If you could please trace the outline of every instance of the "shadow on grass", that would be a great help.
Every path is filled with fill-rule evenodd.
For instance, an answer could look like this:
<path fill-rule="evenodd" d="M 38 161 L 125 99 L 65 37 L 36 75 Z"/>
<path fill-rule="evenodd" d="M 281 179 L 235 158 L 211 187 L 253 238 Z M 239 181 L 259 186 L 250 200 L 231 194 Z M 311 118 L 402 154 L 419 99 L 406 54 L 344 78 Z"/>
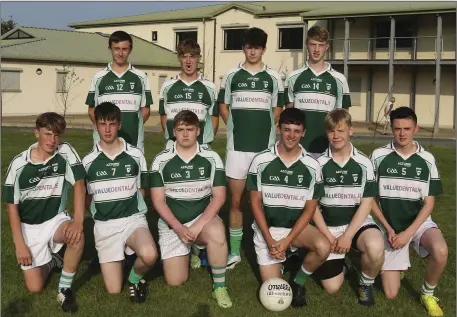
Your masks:
<path fill-rule="evenodd" d="M 401 282 L 401 284 L 407 291 L 412 298 L 413 299 L 418 302 L 420 302 L 420 296 L 421 296 L 420 292 L 413 287 L 409 280 L 405 277 Z"/>
<path fill-rule="evenodd" d="M 1 310 L 1 316 L 10 316 L 14 317 L 23 316 L 29 313 L 30 309 L 32 305 L 30 296 L 27 296 L 27 297 L 16 300 L 8 304 L 5 308 Z"/>
<path fill-rule="evenodd" d="M 205 304 L 200 304 L 196 313 L 190 316 L 191 317 L 211 317 L 209 305 Z"/>

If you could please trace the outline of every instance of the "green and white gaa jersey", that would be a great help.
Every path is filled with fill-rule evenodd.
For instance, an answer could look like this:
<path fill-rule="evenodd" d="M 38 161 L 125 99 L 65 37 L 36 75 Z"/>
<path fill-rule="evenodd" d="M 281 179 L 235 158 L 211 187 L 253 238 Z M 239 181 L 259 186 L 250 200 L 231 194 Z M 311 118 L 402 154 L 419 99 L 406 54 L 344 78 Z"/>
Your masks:
<path fill-rule="evenodd" d="M 276 135 L 274 122 L 273 107 L 284 107 L 284 92 L 282 80 L 277 72 L 265 65 L 263 69 L 255 74 L 251 73 L 240 64 L 237 68 L 231 69 L 226 73 L 222 80 L 218 98 L 218 103 L 229 105 L 229 112 L 227 124 L 227 150 L 231 150 L 245 152 L 260 152 L 265 150 L 274 145 Z"/>
<path fill-rule="evenodd" d="M 325 195 L 319 201 L 319 206 L 322 212 L 323 218 L 328 226 L 340 226 L 349 224 L 360 205 L 362 198 L 375 197 L 377 192 L 376 182 L 373 165 L 369 158 L 352 146 L 351 154 L 348 160 L 342 166 L 334 161 L 329 147 L 318 159 L 318 161 L 322 169 L 322 178 L 324 186 Z"/>
<path fill-rule="evenodd" d="M 19 216 L 22 223 L 31 224 L 41 224 L 53 218 L 59 213 L 64 212 L 67 206 L 68 198 L 68 189 L 70 185 L 74 185 L 76 181 L 84 179 L 86 175 L 80 159 L 74 148 L 70 144 L 63 142 L 57 146 L 55 153 L 43 163 L 34 163 L 31 159 L 31 151 L 38 146 L 38 143 L 33 144 L 29 149 L 16 156 L 10 164 L 8 169 L 2 197 L 4 202 L 18 205 Z"/>
<path fill-rule="evenodd" d="M 113 71 L 110 63 L 105 69 L 96 73 L 92 79 L 89 92 L 85 103 L 91 108 L 95 107 L 103 102 L 111 102 L 118 106 L 122 112 L 121 121 L 121 129 L 118 135 L 123 138 L 130 144 L 137 146 L 142 145 L 144 140 L 144 130 L 141 107 L 149 107 L 153 103 L 148 78 L 146 74 L 130 65 L 124 73 L 120 74 Z M 97 131 L 95 130 L 93 135 L 94 139 L 94 143 L 98 142 L 100 139 Z"/>
<path fill-rule="evenodd" d="M 150 186 L 153 188 L 160 187 L 164 187 L 166 203 L 176 218 L 183 224 L 188 222 L 194 219 L 205 211 L 211 200 L 212 196 L 212 187 L 222 186 L 226 186 L 226 178 L 222 161 L 217 153 L 199 145 L 194 156 L 187 161 L 181 158 L 176 149 L 176 143 L 174 143 L 174 147 L 170 149 L 162 151 L 153 159 L 150 171 Z"/>
<path fill-rule="evenodd" d="M 327 68 L 320 73 L 316 73 L 306 64 L 302 67 L 288 74 L 285 83 L 285 94 L 286 104 L 293 103 L 294 107 L 303 111 L 306 116 L 306 135 L 301 139 L 301 143 L 308 152 L 315 153 L 323 153 L 329 144 L 325 131 L 324 122 L 326 114 L 336 108 L 349 108 L 351 105 L 348 83 L 344 75 L 336 71 L 327 62 Z"/>
<path fill-rule="evenodd" d="M 219 108 L 216 102 L 216 88 L 215 84 L 207 80 L 202 76 L 192 82 L 188 83 L 184 81 L 177 74 L 173 79 L 166 81 L 162 86 L 160 91 L 159 114 L 167 116 L 165 135 L 166 140 L 170 139 L 175 140 L 173 133 L 174 121 L 176 114 L 183 110 L 189 110 L 193 112 L 198 116 L 200 123 L 200 134 L 197 140 L 201 144 L 210 144 L 214 138 L 211 116 L 219 116 Z"/>
<path fill-rule="evenodd" d="M 371 159 L 375 168 L 378 185 L 379 198 L 382 211 L 386 219 L 393 229 L 398 233 L 405 230 L 412 224 L 423 205 L 425 196 L 436 196 L 442 194 L 443 190 L 435 160 L 432 154 L 428 152 L 416 142 L 417 151 L 408 157 L 404 157 L 401 153 L 397 152 L 393 142 L 383 147 L 377 148 L 372 154 Z"/>
<path fill-rule="evenodd" d="M 302 213 L 307 200 L 319 199 L 324 193 L 322 182 L 321 169 L 318 162 L 313 158 L 303 149 L 301 154 L 296 161 L 289 165 L 285 164 L 280 157 L 277 148 L 278 142 L 273 147 L 256 155 L 253 160 L 250 166 L 247 178 L 246 186 L 248 190 L 258 191 L 262 192 L 262 200 L 265 217 L 269 227 L 275 227 L 292 228 Z"/>
<path fill-rule="evenodd" d="M 120 139 L 123 143 L 123 148 L 119 153 L 112 157 L 104 152 L 98 142 L 94 148 L 88 155 L 83 158 L 83 165 L 87 174 L 87 193 L 92 196 L 92 201 L 90 207 L 91 214 L 95 220 L 105 221 L 127 217 L 136 214 L 143 214 L 147 212 L 147 207 L 139 188 L 148 189 L 148 174 L 147 165 L 143 153 L 137 148 L 129 144 L 121 138 Z"/>

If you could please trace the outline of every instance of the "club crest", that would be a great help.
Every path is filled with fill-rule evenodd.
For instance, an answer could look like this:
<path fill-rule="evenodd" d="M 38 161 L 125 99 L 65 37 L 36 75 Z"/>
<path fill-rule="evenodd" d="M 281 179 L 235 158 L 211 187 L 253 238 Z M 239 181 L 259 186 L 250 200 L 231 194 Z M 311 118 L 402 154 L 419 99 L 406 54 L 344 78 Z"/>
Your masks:
<path fill-rule="evenodd" d="M 421 175 L 422 168 L 416 167 L 416 175 L 419 176 Z"/>
<path fill-rule="evenodd" d="M 331 88 L 331 84 L 330 83 L 326 83 L 326 88 L 328 92 Z"/>
<path fill-rule="evenodd" d="M 199 170 L 201 176 L 203 176 L 205 171 L 204 172 L 204 167 L 200 167 Z"/>
<path fill-rule="evenodd" d="M 131 165 L 125 165 L 126 172 L 129 173 L 130 173 L 131 169 Z"/>
<path fill-rule="evenodd" d="M 298 175 L 298 182 L 300 185 L 303 181 L 303 175 Z"/>
<path fill-rule="evenodd" d="M 200 92 L 198 94 L 199 99 L 201 100 L 203 96 L 203 94 L 204 93 Z"/>
<path fill-rule="evenodd" d="M 133 90 L 135 85 L 135 83 L 134 82 L 130 82 L 130 89 Z"/>
<path fill-rule="evenodd" d="M 357 182 L 358 178 L 358 174 L 352 174 L 354 182 Z"/>

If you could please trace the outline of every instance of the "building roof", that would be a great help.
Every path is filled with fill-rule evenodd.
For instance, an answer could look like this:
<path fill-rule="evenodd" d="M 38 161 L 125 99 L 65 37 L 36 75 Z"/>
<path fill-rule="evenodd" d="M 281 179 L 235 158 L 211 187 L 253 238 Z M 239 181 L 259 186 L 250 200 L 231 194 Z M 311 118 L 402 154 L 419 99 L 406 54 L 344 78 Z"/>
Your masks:
<path fill-rule="evenodd" d="M 230 9 L 235 8 L 251 13 L 257 17 L 283 16 L 298 15 L 306 17 L 336 17 L 342 15 L 376 15 L 402 12 L 411 14 L 420 11 L 434 12 L 442 10 L 449 11 L 456 8 L 455 2 L 409 2 L 403 1 L 385 2 L 371 1 L 357 2 L 356 5 L 349 5 L 345 2 L 306 1 L 296 2 L 290 2 L 274 1 L 270 2 L 264 1 L 262 2 L 235 2 L 161 12 L 156 12 L 138 15 L 90 21 L 72 23 L 67 25 L 76 29 L 94 27 L 139 24 L 162 23 L 208 19 L 213 19 L 218 15 Z"/>
<path fill-rule="evenodd" d="M 12 30 L 4 34 L 1 38 L 1 55 L 3 59 L 46 61 L 73 63 L 102 64 L 106 64 L 111 61 L 111 57 L 107 49 L 108 45 L 108 34 L 63 30 L 29 27 L 17 27 Z M 133 43 L 133 50 L 128 60 L 135 66 L 143 66 L 176 68 L 180 67 L 176 54 L 169 50 L 140 38 L 132 35 Z"/>
<path fill-rule="evenodd" d="M 195 20 L 212 19 L 218 15 L 231 9 L 236 8 L 253 14 L 257 16 L 288 15 L 296 14 L 297 16 L 301 13 L 312 3 L 300 2 L 289 2 L 285 7 L 284 2 L 233 2 L 226 4 L 220 4 L 197 7 L 184 9 L 150 13 L 138 15 L 98 20 L 73 23 L 69 24 L 68 27 L 79 28 L 135 24 L 158 23 Z"/>
<path fill-rule="evenodd" d="M 456 7 L 455 2 L 436 1 L 424 2 L 413 2 L 399 1 L 389 2 L 366 1 L 362 2 L 357 2 L 357 5 L 349 6 L 344 2 L 320 2 L 320 7 L 319 5 L 314 8 L 302 13 L 301 16 L 305 18 L 316 19 L 349 17 L 366 16 L 393 15 L 404 15 L 446 12 L 455 11 Z M 322 7 L 323 4 L 328 4 L 324 7 Z"/>

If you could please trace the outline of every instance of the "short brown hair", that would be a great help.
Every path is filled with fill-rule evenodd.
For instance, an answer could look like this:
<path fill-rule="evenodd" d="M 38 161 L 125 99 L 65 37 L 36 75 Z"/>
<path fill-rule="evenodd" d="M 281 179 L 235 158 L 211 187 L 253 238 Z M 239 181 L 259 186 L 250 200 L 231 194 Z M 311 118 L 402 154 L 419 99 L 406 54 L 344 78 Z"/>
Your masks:
<path fill-rule="evenodd" d="M 177 51 L 179 57 L 183 56 L 188 53 L 189 53 L 193 56 L 200 56 L 201 52 L 200 46 L 199 45 L 195 40 L 191 39 L 185 39 L 178 44 Z"/>
<path fill-rule="evenodd" d="M 307 33 L 307 37 L 306 41 L 313 40 L 321 42 L 328 42 L 329 34 L 328 30 L 324 27 L 316 25 L 310 28 Z"/>
<path fill-rule="evenodd" d="M 347 110 L 342 108 L 338 108 L 333 110 L 327 114 L 324 121 L 325 129 L 328 131 L 334 130 L 335 128 L 341 124 L 346 123 L 350 128 L 352 125 L 352 121 L 351 116 Z"/>
<path fill-rule="evenodd" d="M 38 130 L 41 128 L 45 128 L 52 131 L 54 133 L 60 135 L 64 133 L 66 126 L 66 122 L 63 116 L 55 112 L 46 112 L 39 115 L 36 120 L 36 129 Z"/>
<path fill-rule="evenodd" d="M 195 126 L 199 127 L 199 120 L 197 115 L 193 112 L 189 110 L 181 110 L 174 118 L 174 128 L 178 127 L 177 126 L 182 124 L 190 126 L 194 125 Z"/>

